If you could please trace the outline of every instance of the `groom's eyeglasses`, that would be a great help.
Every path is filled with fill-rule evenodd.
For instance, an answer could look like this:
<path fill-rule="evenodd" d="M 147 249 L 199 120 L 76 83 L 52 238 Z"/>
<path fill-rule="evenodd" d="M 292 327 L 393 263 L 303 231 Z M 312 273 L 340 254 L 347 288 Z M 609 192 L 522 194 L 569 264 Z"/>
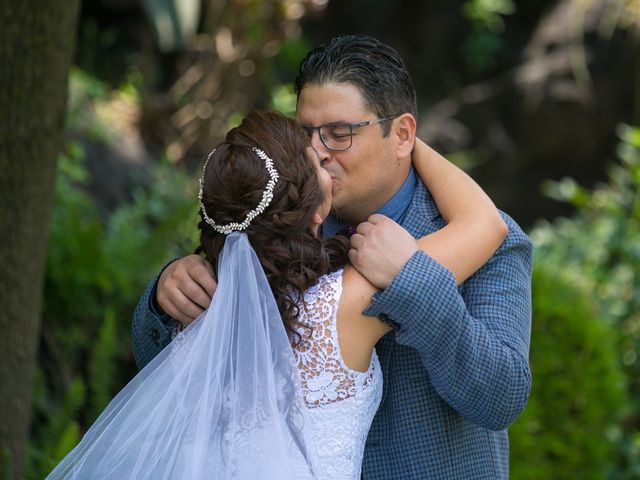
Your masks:
<path fill-rule="evenodd" d="M 319 137 L 326 148 L 333 151 L 342 151 L 351 148 L 352 142 L 353 130 L 375 124 L 394 119 L 400 115 L 394 115 L 388 117 L 365 121 L 359 123 L 351 124 L 343 123 L 329 124 L 317 126 L 301 125 L 308 133 L 311 138 L 314 131 L 318 131 Z"/>

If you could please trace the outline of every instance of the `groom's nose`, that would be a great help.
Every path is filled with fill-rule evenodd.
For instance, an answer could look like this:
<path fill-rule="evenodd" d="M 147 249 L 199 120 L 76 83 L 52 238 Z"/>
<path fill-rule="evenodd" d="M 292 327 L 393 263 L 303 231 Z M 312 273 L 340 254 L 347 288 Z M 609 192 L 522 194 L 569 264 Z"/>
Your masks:
<path fill-rule="evenodd" d="M 322 141 L 320 134 L 317 130 L 312 133 L 311 139 L 311 146 L 316 152 L 318 156 L 321 166 L 325 163 L 330 159 L 331 153 L 327 148 Z"/>

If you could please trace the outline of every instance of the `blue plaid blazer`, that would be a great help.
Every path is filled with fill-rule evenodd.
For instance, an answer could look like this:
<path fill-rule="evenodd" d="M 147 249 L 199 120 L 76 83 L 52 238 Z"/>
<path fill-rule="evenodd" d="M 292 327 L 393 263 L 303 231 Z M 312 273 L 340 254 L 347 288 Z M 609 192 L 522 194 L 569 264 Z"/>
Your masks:
<path fill-rule="evenodd" d="M 383 337 L 376 348 L 382 366 L 384 378 L 383 398 L 367 439 L 362 476 L 366 480 L 381 479 L 507 479 L 509 455 L 507 428 L 524 409 L 531 386 L 531 376 L 528 361 L 531 321 L 531 293 L 532 243 L 510 217 L 503 215 L 509 229 L 508 237 L 486 265 L 458 288 L 451 273 L 423 252 L 416 253 L 404 267 L 388 288 L 375 294 L 366 314 L 386 318 L 395 324 L 395 330 Z M 155 278 L 147 288 L 136 310 L 133 325 L 134 353 L 139 366 L 143 366 L 170 341 L 175 321 L 152 313 L 150 300 L 155 293 Z M 433 199 L 422 183 L 418 182 L 411 204 L 401 223 L 416 238 L 442 228 L 444 224 Z"/>

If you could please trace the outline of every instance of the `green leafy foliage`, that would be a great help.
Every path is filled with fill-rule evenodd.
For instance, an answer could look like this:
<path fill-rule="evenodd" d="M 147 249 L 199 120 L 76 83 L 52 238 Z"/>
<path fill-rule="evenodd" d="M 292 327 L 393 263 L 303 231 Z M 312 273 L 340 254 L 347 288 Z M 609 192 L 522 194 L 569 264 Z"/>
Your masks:
<path fill-rule="evenodd" d="M 89 400 L 89 420 L 94 421 L 104 409 L 111 399 L 113 395 L 117 364 L 113 361 L 117 358 L 117 338 L 115 330 L 115 323 L 116 317 L 112 309 L 107 307 L 102 325 L 100 326 L 97 338 L 94 344 L 89 366 L 89 377 L 92 382 L 91 398 Z"/>
<path fill-rule="evenodd" d="M 552 271 L 559 284 L 568 284 L 590 297 L 596 317 L 602 326 L 601 342 L 608 343 L 612 337 L 615 341 L 615 348 L 609 352 L 624 371 L 629 397 L 632 403 L 610 412 L 623 414 L 624 418 L 609 427 L 599 423 L 600 430 L 589 433 L 590 441 L 596 444 L 605 437 L 615 443 L 616 450 L 609 453 L 612 467 L 609 477 L 618 479 L 637 478 L 640 472 L 640 361 L 637 356 L 640 351 L 640 231 L 640 129 L 624 125 L 618 129 L 621 142 L 617 152 L 621 161 L 611 167 L 607 183 L 598 186 L 590 192 L 568 179 L 546 184 L 545 189 L 552 197 L 569 202 L 576 207 L 577 213 L 571 218 L 561 219 L 553 223 L 541 223 L 531 234 L 536 246 L 536 267 Z M 611 407 L 611 401 L 606 400 L 613 381 L 602 373 L 592 372 L 600 386 L 598 401 Z M 573 444 L 580 434 L 558 432 L 558 440 Z M 539 292 L 534 290 L 534 300 L 539 303 L 541 296 L 548 295 L 551 300 L 556 301 L 556 292 L 543 290 Z M 555 349 L 548 347 L 547 355 L 565 355 L 562 343 Z M 588 451 L 582 461 L 596 464 L 590 458 L 601 458 L 597 451 Z M 532 357 L 538 342 L 544 342 L 544 335 L 539 334 L 533 338 Z M 593 359 L 580 365 L 574 365 L 576 369 L 591 369 L 591 362 L 602 363 Z M 530 413 L 528 407 L 524 417 L 535 414 L 535 399 Z M 550 380 L 539 381 L 541 389 L 547 389 Z M 534 316 L 534 325 L 545 320 Z M 555 409 L 555 405 L 550 404 L 544 409 Z M 566 342 L 570 346 L 571 339 L 567 337 Z M 541 448 L 537 442 L 535 449 Z"/>
<path fill-rule="evenodd" d="M 579 210 L 574 218 L 561 220 L 553 224 L 542 224 L 532 233 L 541 254 L 551 260 L 562 261 L 565 273 L 570 279 L 592 293 L 605 317 L 622 324 L 629 340 L 635 337 L 635 341 L 625 342 L 626 348 L 622 350 L 626 365 L 640 365 L 636 360 L 640 337 L 640 313 L 637 308 L 640 304 L 640 244 L 637 240 L 640 233 L 640 129 L 621 125 L 619 132 L 622 142 L 617 150 L 622 163 L 611 166 L 608 184 L 600 185 L 590 193 L 569 179 L 545 185 L 546 192 L 552 197 L 570 202 Z"/>
<path fill-rule="evenodd" d="M 462 14 L 470 23 L 471 31 L 463 43 L 463 57 L 469 71 L 475 75 L 479 75 L 493 68 L 504 48 L 504 44 L 501 35 L 505 28 L 504 16 L 513 14 L 516 10 L 516 4 L 511 0 L 467 0 L 462 7 Z"/>
<path fill-rule="evenodd" d="M 61 399 L 57 400 L 46 396 L 43 374 L 39 371 L 40 381 L 36 390 L 34 410 L 37 412 L 39 421 L 34 425 L 31 442 L 28 450 L 27 479 L 43 479 L 53 468 L 57 463 L 80 439 L 77 417 L 86 398 L 86 386 L 82 379 L 77 377 L 70 381 Z"/>
<path fill-rule="evenodd" d="M 0 449 L 0 479 L 5 480 L 10 480 L 11 478 L 13 466 L 12 457 L 11 453 L 8 447 L 2 446 Z"/>
<path fill-rule="evenodd" d="M 551 264 L 544 258 L 537 260 L 533 281 L 533 326 L 530 359 L 533 376 L 533 389 L 526 410 L 510 429 L 511 478 L 522 480 L 548 478 L 602 479 L 608 470 L 615 447 L 612 438 L 628 405 L 623 372 L 616 355 L 617 332 L 611 324 L 603 322 L 591 297 L 564 277 L 555 264 Z"/>
<path fill-rule="evenodd" d="M 504 30 L 505 26 L 502 16 L 513 14 L 516 10 L 515 3 L 511 0 L 467 0 L 463 5 L 463 15 L 470 20 L 475 27 L 485 29 L 492 32 L 500 32 Z"/>
<path fill-rule="evenodd" d="M 271 103 L 270 108 L 276 111 L 278 111 L 291 118 L 295 118 L 296 106 L 296 96 L 294 92 L 292 83 L 287 85 L 281 85 L 275 88 L 271 93 Z"/>
<path fill-rule="evenodd" d="M 60 158 L 49 246 L 38 378 L 34 396 L 32 432 L 28 463 L 27 479 L 41 479 L 78 441 L 81 436 L 113 397 L 135 373 L 131 352 L 130 326 L 135 305 L 144 288 L 166 261 L 193 249 L 196 243 L 197 207 L 195 192 L 195 181 L 172 166 L 161 163 L 153 170 L 151 188 L 134 190 L 132 201 L 119 207 L 106 218 L 102 217 L 96 204 L 87 189 L 89 175 L 84 165 L 84 153 L 80 144 L 70 143 Z"/>

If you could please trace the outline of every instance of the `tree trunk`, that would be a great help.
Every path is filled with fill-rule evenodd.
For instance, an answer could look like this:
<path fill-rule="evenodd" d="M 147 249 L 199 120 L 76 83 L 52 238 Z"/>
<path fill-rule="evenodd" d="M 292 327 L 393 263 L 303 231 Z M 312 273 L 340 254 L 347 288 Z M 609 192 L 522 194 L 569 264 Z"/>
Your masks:
<path fill-rule="evenodd" d="M 3 478 L 22 479 L 29 426 L 31 399 L 35 365 L 46 251 L 56 171 L 56 157 L 62 144 L 67 94 L 67 81 L 75 38 L 79 0 L 50 1 L 20 0 L 3 0 L 0 12 L 0 350 L 0 446 L 2 462 L 0 469 Z"/>

